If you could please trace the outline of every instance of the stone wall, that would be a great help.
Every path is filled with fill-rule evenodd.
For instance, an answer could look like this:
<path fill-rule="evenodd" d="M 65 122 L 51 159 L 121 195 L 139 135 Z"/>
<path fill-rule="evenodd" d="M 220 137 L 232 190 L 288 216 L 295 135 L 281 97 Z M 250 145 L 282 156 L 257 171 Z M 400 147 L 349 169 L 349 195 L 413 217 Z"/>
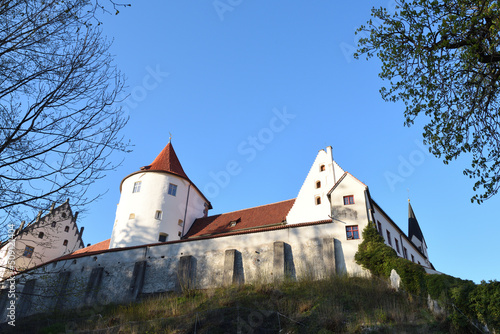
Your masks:
<path fill-rule="evenodd" d="M 345 239 L 345 235 L 339 235 L 334 222 L 301 226 L 285 226 L 281 228 L 264 232 L 243 234 L 199 240 L 192 240 L 125 249 L 111 249 L 98 254 L 50 263 L 24 274 L 18 275 L 16 290 L 18 297 L 16 301 L 16 318 L 57 309 L 75 309 L 88 305 L 102 305 L 110 303 L 124 303 L 136 300 L 142 296 L 186 289 L 203 289 L 233 284 L 268 282 L 288 278 L 293 280 L 303 278 L 319 279 L 339 272 L 339 268 L 345 268 L 343 244 L 350 241 Z M 7 301 L 7 291 L 3 290 L 0 296 L 0 306 Z M 350 263 L 349 268 L 356 268 L 351 274 L 364 274 L 363 270 Z M 5 320 L 6 314 L 3 307 L 2 316 Z"/>

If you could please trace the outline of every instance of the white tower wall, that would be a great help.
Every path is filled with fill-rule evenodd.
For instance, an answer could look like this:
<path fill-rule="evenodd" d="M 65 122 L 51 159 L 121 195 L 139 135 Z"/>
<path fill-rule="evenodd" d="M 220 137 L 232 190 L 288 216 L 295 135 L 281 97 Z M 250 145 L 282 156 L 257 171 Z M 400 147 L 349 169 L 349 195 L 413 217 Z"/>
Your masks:
<path fill-rule="evenodd" d="M 189 181 L 170 173 L 149 171 L 135 173 L 129 176 L 122 181 L 120 202 L 117 207 L 115 222 L 110 243 L 110 248 L 127 247 L 159 242 L 160 233 L 168 234 L 166 241 L 179 240 L 183 232 L 183 226 L 185 234 L 196 218 L 204 217 L 205 201 L 196 188 L 191 185 Z M 177 186 L 175 197 L 168 193 L 170 183 Z M 133 192 L 135 182 L 140 182 L 140 191 Z M 161 211 L 161 217 L 157 216 L 157 211 Z"/>

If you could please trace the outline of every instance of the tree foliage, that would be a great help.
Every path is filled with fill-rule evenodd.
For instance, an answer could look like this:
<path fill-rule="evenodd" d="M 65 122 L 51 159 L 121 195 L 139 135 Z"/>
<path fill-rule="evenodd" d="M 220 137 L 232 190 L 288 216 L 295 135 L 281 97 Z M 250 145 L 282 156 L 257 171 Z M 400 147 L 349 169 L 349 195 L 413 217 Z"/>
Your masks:
<path fill-rule="evenodd" d="M 33 210 L 48 209 L 52 202 L 61 202 L 70 197 L 74 207 L 89 202 L 86 193 L 89 186 L 115 165 L 107 159 L 114 150 L 125 151 L 127 146 L 119 135 L 127 120 L 119 108 L 113 106 L 123 86 L 123 77 L 113 64 L 113 59 L 109 52 L 109 44 L 102 35 L 95 15 L 100 3 L 86 0 L 72 0 L 62 1 L 12 0 L 0 2 L 0 218 L 5 222 L 29 217 L 34 218 Z"/>
<path fill-rule="evenodd" d="M 363 53 L 369 58 L 375 55 L 382 61 L 380 77 L 390 82 L 379 91 L 385 101 L 402 101 L 405 105 L 405 125 L 411 126 L 418 115 L 426 115 L 430 119 L 424 128 L 423 137 L 431 152 L 447 164 L 465 152 L 472 159 L 470 167 L 464 170 L 464 174 L 476 180 L 473 189 L 476 193 L 470 201 L 480 203 L 498 192 L 500 185 L 500 112 L 499 108 L 500 64 L 500 9 L 497 1 L 441 0 L 395 0 L 395 11 L 391 12 L 385 8 L 372 8 L 372 18 L 365 26 L 361 26 L 357 31 L 367 35 L 359 40 L 359 48 L 356 57 Z"/>

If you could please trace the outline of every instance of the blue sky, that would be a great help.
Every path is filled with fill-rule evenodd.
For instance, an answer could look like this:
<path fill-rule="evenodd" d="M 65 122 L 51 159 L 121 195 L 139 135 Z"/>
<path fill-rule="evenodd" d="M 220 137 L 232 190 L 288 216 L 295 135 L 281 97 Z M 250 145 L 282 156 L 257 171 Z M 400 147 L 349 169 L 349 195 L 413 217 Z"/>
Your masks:
<path fill-rule="evenodd" d="M 499 254 L 500 246 L 496 239 L 500 232 L 497 209 L 500 203 L 500 195 L 479 206 L 470 203 L 473 182 L 464 176 L 461 170 L 469 164 L 466 156 L 447 166 L 427 153 L 421 142 L 424 118 L 419 119 L 412 128 L 405 128 L 402 104 L 384 103 L 378 92 L 383 82 L 378 78 L 379 60 L 355 60 L 352 56 L 356 39 L 354 29 L 368 20 L 371 6 L 392 6 L 388 1 L 337 2 L 331 1 L 209 1 L 144 1 L 122 10 L 119 15 L 103 15 L 103 31 L 113 42 L 112 51 L 116 58 L 116 63 L 128 79 L 126 93 L 131 95 L 122 103 L 131 118 L 123 134 L 134 144 L 133 152 L 124 156 L 114 155 L 115 159 L 125 159 L 121 166 L 92 188 L 92 192 L 108 192 L 79 218 L 78 224 L 85 227 L 84 242 L 93 244 L 110 237 L 119 196 L 119 183 L 126 175 L 151 162 L 167 143 L 171 131 L 173 145 L 187 174 L 212 202 L 214 214 L 295 198 L 318 151 L 332 145 L 334 158 L 342 167 L 368 185 L 372 196 L 403 230 L 407 231 L 408 195 L 429 247 L 430 258 L 437 269 L 448 274 L 477 282 L 500 278 Z M 239 171 L 223 182 L 216 178 L 235 160 Z"/>

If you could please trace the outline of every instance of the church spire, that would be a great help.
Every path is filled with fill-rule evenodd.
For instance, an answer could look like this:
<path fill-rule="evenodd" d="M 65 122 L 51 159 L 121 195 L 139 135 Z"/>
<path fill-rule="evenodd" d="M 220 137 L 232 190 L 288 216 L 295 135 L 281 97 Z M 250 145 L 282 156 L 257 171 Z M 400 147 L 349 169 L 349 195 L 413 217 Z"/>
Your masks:
<path fill-rule="evenodd" d="M 411 241 L 414 235 L 419 241 L 423 243 L 424 239 L 423 234 L 416 218 L 409 200 L 408 201 L 408 236 Z"/>
<path fill-rule="evenodd" d="M 141 170 L 162 171 L 174 174 L 179 176 L 187 180 L 190 180 L 185 173 L 179 160 L 175 152 L 171 143 L 171 139 L 169 139 L 169 143 L 165 147 L 154 160 L 151 164 L 147 166 L 141 167 Z"/>

